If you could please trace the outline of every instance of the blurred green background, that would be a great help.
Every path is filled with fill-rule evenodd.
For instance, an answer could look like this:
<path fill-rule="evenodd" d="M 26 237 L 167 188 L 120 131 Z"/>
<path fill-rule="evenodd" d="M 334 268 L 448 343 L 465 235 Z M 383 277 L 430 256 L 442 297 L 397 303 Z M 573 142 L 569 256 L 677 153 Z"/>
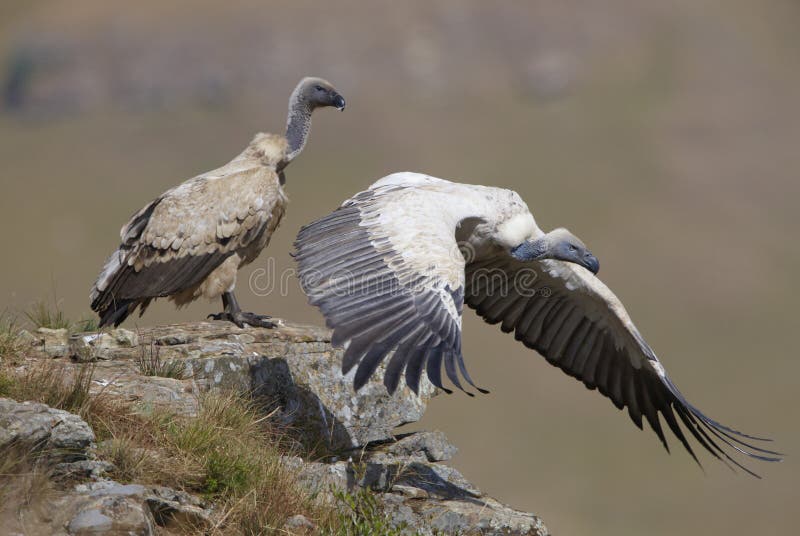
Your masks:
<path fill-rule="evenodd" d="M 363 2 L 172 1 L 4 0 L 0 6 L 0 70 L 3 106 L 0 116 L 0 308 L 21 312 L 38 299 L 55 300 L 73 318 L 88 314 L 88 291 L 102 263 L 118 242 L 118 229 L 135 210 L 170 186 L 230 160 L 257 131 L 283 131 L 288 93 L 303 74 L 327 76 L 348 99 L 346 113 L 318 112 L 307 151 L 287 171 L 290 208 L 268 251 L 239 277 L 238 295 L 244 307 L 297 321 L 322 322 L 292 277 L 286 295 L 259 296 L 247 288 L 252 269 L 291 270 L 290 245 L 299 227 L 391 171 L 413 170 L 462 181 L 515 188 L 528 203 L 542 228 L 566 226 L 583 238 L 602 261 L 601 277 L 618 294 L 682 391 L 709 415 L 748 432 L 771 435 L 789 456 L 783 464 L 752 466 L 766 477 L 762 481 L 731 472 L 705 455 L 706 474 L 673 442 L 673 455 L 666 455 L 652 432 L 640 432 L 604 398 L 579 384 L 471 313 L 464 315 L 465 356 L 473 377 L 493 393 L 473 399 L 458 394 L 433 400 L 420 427 L 443 429 L 461 451 L 454 463 L 474 483 L 515 508 L 537 512 L 558 535 L 796 534 L 798 426 L 797 295 L 800 165 L 800 5 L 791 0 L 639 2 L 635 0 L 488 2 L 479 1 Z M 201 302 L 179 312 L 163 301 L 127 326 L 200 319 L 220 305 Z"/>

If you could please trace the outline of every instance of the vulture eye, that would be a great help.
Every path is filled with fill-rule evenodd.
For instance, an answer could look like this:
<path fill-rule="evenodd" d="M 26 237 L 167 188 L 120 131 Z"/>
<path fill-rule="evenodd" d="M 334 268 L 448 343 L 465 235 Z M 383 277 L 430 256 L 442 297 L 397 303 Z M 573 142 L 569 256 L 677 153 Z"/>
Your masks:
<path fill-rule="evenodd" d="M 575 252 L 577 251 L 577 247 L 575 245 L 571 244 L 569 245 L 569 249 L 571 252 Z"/>
<path fill-rule="evenodd" d="M 324 91 L 324 88 L 322 86 L 318 85 L 316 85 L 315 88 L 315 90 L 320 91 Z"/>

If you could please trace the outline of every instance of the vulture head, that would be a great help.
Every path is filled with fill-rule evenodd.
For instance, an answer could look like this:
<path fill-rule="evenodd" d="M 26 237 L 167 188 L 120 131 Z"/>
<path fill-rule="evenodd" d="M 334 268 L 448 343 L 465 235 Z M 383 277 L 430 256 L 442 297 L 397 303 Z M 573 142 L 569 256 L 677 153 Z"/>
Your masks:
<path fill-rule="evenodd" d="M 312 110 L 321 107 L 333 107 L 340 111 L 345 109 L 346 103 L 343 97 L 333 86 L 330 82 L 321 78 L 311 77 L 306 77 L 300 81 L 295 91 L 299 101 L 305 104 Z"/>
<path fill-rule="evenodd" d="M 597 275 L 599 268 L 599 261 L 589 250 L 583 242 L 565 228 L 558 228 L 536 239 L 524 241 L 510 250 L 511 255 L 516 259 L 522 261 L 530 261 L 548 259 L 554 259 L 577 264 Z"/>

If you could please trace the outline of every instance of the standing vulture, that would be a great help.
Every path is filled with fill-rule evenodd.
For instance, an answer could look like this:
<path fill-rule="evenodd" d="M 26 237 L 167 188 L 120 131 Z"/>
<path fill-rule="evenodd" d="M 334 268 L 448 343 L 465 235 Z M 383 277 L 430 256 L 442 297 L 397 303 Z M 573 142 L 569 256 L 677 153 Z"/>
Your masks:
<path fill-rule="evenodd" d="M 254 261 L 267 245 L 284 213 L 287 200 L 282 187 L 284 180 L 283 170 L 304 148 L 310 128 L 312 112 L 317 108 L 331 106 L 343 111 L 346 102 L 330 83 L 321 78 L 302 79 L 291 95 L 285 136 L 258 133 L 242 153 L 226 165 L 188 180 L 164 193 L 135 214 L 121 230 L 121 245 L 108 259 L 91 291 L 91 307 L 100 316 L 100 326 L 118 325 L 139 307 L 140 316 L 154 298 L 169 297 L 179 308 L 202 296 L 212 299 L 222 296 L 224 311 L 211 317 L 233 322 L 240 327 L 244 325 L 272 327 L 268 316 L 242 312 L 233 292 L 239 267 Z"/>
<path fill-rule="evenodd" d="M 344 203 L 337 211 L 302 228 L 295 243 L 301 284 L 311 303 L 320 308 L 333 332 L 332 343 L 346 348 L 343 359 L 344 374 L 355 367 L 354 389 L 361 388 L 388 355 L 383 381 L 390 394 L 396 390 L 401 377 L 417 393 L 423 368 L 433 384 L 449 393 L 442 383 L 442 367 L 452 383 L 461 390 L 463 381 L 477 389 L 467 371 L 461 350 L 461 317 L 465 302 L 490 324 L 497 324 L 559 368 L 609 398 L 620 409 L 627 407 L 629 416 L 640 429 L 644 418 L 668 450 L 659 415 L 696 461 L 696 457 L 678 421 L 714 456 L 743 468 L 723 446 L 753 458 L 777 462 L 779 454 L 750 443 L 765 440 L 747 435 L 711 420 L 683 397 L 630 319 L 620 300 L 596 277 L 600 264 L 581 241 L 564 229 L 543 233 L 519 195 L 511 190 L 457 183 L 409 172 L 389 175 Z"/>

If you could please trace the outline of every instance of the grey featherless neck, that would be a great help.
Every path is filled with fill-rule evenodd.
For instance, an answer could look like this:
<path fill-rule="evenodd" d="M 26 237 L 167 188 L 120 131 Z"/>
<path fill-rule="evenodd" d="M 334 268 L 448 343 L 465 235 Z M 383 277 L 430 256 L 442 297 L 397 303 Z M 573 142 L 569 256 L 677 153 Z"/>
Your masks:
<path fill-rule="evenodd" d="M 311 127 L 311 117 L 313 110 L 312 106 L 307 102 L 303 96 L 304 85 L 298 85 L 291 95 L 289 105 L 289 110 L 287 119 L 286 136 L 288 142 L 289 148 L 286 160 L 287 163 L 293 160 L 303 149 L 307 141 L 309 132 Z"/>

